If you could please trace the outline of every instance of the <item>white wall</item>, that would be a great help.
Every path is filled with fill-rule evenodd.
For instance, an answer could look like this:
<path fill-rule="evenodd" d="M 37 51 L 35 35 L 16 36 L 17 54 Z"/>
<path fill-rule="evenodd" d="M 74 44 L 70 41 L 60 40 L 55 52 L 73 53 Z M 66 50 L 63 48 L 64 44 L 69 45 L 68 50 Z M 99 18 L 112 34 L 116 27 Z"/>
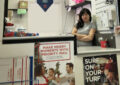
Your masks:
<path fill-rule="evenodd" d="M 34 54 L 34 44 L 30 43 L 32 44 L 27 43 L 25 44 L 12 44 L 4 45 L 0 45 L 0 58 L 4 58 L 7 57 L 5 58 L 12 57 L 15 56 L 13 57 L 22 56 L 33 56 Z"/>
<path fill-rule="evenodd" d="M 4 0 L 0 0 L 0 45 L 2 42 L 3 30 L 3 25 L 4 13 Z"/>
<path fill-rule="evenodd" d="M 45 12 L 43 11 L 39 5 L 35 2 L 33 2 L 29 4 L 28 21 L 29 28 L 28 31 L 31 32 L 37 32 L 41 34 L 39 35 L 52 35 L 59 34 L 63 33 L 66 28 L 68 30 L 72 28 L 74 21 L 74 14 L 72 13 L 68 13 L 65 8 L 64 4 L 64 0 L 59 0 L 61 1 L 54 1 L 53 5 Z M 67 21 L 66 18 L 66 16 L 67 17 Z M 66 23 L 65 21 L 66 20 Z"/>
<path fill-rule="evenodd" d="M 72 30 L 75 24 L 75 10 L 71 10 L 69 13 L 65 7 L 64 0 L 62 0 L 62 33 L 71 33 Z"/>
<path fill-rule="evenodd" d="M 27 14 L 20 16 L 21 15 L 17 15 L 17 11 L 14 11 L 13 13 L 12 22 L 15 24 L 15 28 L 23 26 L 23 27 L 27 29 L 28 32 L 33 32 L 43 34 L 48 34 L 48 33 L 52 35 L 56 34 L 67 33 L 71 33 L 71 31 L 73 27 L 75 20 L 74 22 L 74 17 L 75 11 L 67 12 L 64 5 L 64 0 L 59 0 L 61 1 L 57 0 L 58 1 L 54 0 L 54 4 L 49 8 L 47 12 L 44 12 L 41 8 L 36 2 L 36 0 L 32 0 L 30 1 L 29 2 L 29 6 Z M 8 7 L 8 9 L 17 9 L 18 7 L 18 1 L 20 0 L 9 0 Z"/>
<path fill-rule="evenodd" d="M 18 4 L 19 0 L 8 0 L 9 3 L 8 6 L 9 9 L 17 9 L 18 8 Z"/>
<path fill-rule="evenodd" d="M 61 18 L 62 18 L 61 13 L 62 9 L 61 11 L 61 4 L 59 3 L 56 4 L 55 2 L 52 6 L 51 4 L 51 7 L 45 12 L 43 11 L 39 5 L 35 2 L 34 2 L 30 4 L 29 5 L 29 9 L 28 14 L 29 14 L 28 16 L 29 32 L 33 32 L 43 34 L 55 34 L 61 32 L 62 25 Z"/>
<path fill-rule="evenodd" d="M 120 48 L 120 34 L 115 36 L 116 42 L 116 48 Z"/>
<path fill-rule="evenodd" d="M 13 22 L 15 26 L 15 28 L 16 32 L 18 28 L 22 27 L 26 29 L 28 29 L 28 13 L 27 13 L 23 15 L 19 15 L 18 16 L 17 11 L 13 11 L 13 13 L 12 22 Z"/>

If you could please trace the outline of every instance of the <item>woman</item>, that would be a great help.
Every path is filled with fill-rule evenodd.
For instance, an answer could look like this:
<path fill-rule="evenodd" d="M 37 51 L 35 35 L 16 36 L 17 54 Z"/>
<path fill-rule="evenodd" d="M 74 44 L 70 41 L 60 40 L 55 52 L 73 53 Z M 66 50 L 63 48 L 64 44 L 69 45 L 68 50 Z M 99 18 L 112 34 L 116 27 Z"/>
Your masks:
<path fill-rule="evenodd" d="M 35 79 L 36 77 L 35 81 L 36 80 L 34 85 L 48 85 L 48 80 L 46 76 L 45 78 L 45 69 L 43 65 L 39 64 L 37 64 L 35 68 Z"/>
<path fill-rule="evenodd" d="M 91 17 L 91 13 L 88 9 L 84 8 L 83 8 L 80 13 L 79 15 L 79 19 L 78 22 L 74 28 L 73 27 L 72 34 L 75 35 L 76 35 L 77 39 L 77 44 L 78 48 L 80 46 L 88 46 L 92 45 L 92 40 L 93 40 L 96 29 L 95 25 L 91 22 L 92 18 Z"/>

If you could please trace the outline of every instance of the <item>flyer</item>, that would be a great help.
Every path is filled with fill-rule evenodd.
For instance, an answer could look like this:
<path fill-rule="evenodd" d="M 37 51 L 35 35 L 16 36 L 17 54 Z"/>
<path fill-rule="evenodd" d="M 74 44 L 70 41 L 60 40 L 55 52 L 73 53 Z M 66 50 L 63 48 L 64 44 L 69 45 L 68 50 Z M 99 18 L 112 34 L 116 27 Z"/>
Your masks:
<path fill-rule="evenodd" d="M 29 80 L 30 82 L 29 77 L 30 70 L 29 72 L 30 66 L 30 60 L 28 56 L 21 56 L 23 57 L 19 56 L 17 57 L 5 58 L 1 58 L 0 61 L 0 69 L 1 67 L 0 74 L 0 79 L 1 77 L 0 84 L 4 85 L 2 84 L 10 84 L 15 85 L 17 81 L 18 84 L 25 85 L 29 85 Z"/>
<path fill-rule="evenodd" d="M 109 55 L 97 56 L 85 57 L 83 58 L 84 72 L 84 81 L 85 85 L 119 85 L 118 69 L 117 64 L 117 59 L 115 54 L 111 55 Z"/>
<path fill-rule="evenodd" d="M 35 56 L 36 58 L 34 62 L 35 62 L 34 67 L 34 79 L 35 77 L 34 85 L 39 85 L 37 84 L 42 85 L 70 85 L 70 83 L 75 83 L 74 66 L 74 55 L 73 46 L 73 42 L 69 41 L 65 42 L 65 41 L 63 42 L 48 42 L 40 43 L 36 43 L 35 48 L 36 48 L 35 52 Z"/>

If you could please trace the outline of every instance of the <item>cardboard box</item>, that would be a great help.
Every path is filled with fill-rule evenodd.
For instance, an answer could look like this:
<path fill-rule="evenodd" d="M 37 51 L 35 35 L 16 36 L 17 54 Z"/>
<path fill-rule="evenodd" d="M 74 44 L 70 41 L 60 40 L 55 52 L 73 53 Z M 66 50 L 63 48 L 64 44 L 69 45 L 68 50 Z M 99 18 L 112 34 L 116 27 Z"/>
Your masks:
<path fill-rule="evenodd" d="M 8 10 L 8 17 L 11 21 L 13 14 L 13 10 Z"/>
<path fill-rule="evenodd" d="M 23 9 L 27 9 L 28 7 L 28 1 L 19 1 L 18 8 Z"/>

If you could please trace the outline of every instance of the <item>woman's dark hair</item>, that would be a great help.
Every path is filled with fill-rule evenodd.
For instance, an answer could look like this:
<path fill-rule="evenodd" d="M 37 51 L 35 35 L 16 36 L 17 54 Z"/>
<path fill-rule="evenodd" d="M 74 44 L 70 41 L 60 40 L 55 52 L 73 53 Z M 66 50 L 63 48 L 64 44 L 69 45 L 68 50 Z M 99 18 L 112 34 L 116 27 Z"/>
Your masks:
<path fill-rule="evenodd" d="M 90 16 L 90 22 L 92 18 L 91 15 L 91 11 L 90 13 L 89 9 L 85 8 L 83 8 L 80 13 L 79 15 L 79 19 L 77 24 L 76 27 L 78 29 L 84 26 L 84 23 L 82 19 L 82 15 L 86 13 Z"/>
<path fill-rule="evenodd" d="M 41 64 L 37 64 L 35 67 L 35 72 L 34 70 L 35 77 L 42 75 L 42 69 L 43 65 Z"/>

